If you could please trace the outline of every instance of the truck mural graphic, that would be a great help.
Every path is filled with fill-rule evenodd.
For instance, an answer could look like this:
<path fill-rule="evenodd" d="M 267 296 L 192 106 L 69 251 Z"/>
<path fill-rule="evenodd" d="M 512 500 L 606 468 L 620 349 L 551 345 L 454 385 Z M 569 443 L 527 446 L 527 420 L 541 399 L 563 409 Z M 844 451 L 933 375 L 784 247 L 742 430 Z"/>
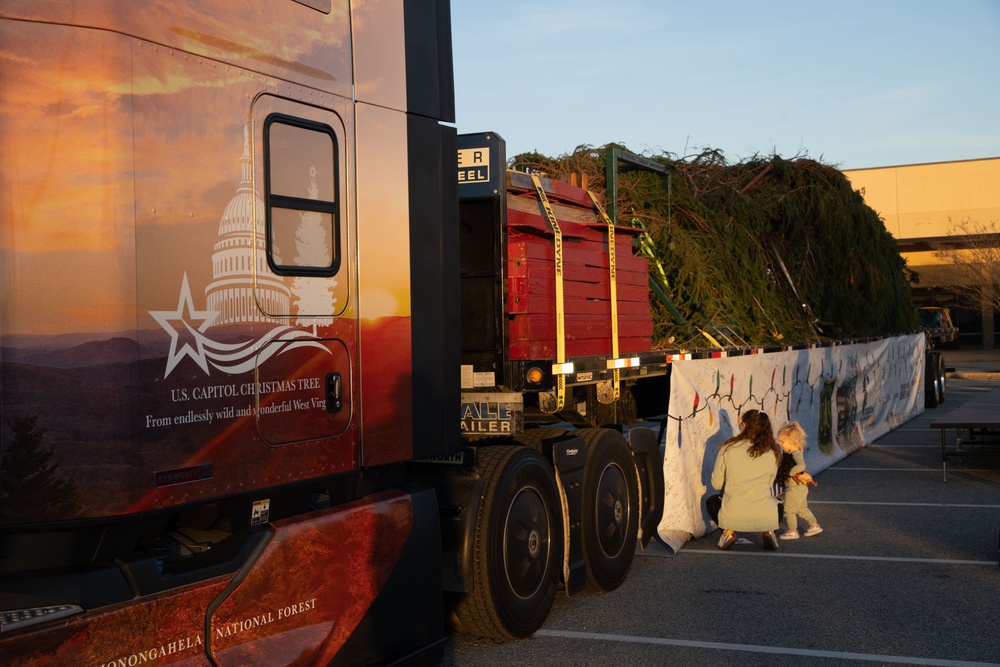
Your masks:
<path fill-rule="evenodd" d="M 332 291 L 337 285 L 335 278 L 321 283 L 297 277 L 293 281 L 291 290 L 272 272 L 265 260 L 264 206 L 260 196 L 252 187 L 249 128 L 244 127 L 244 152 L 240 159 L 242 179 L 236 195 L 225 209 L 219 225 L 219 238 L 212 257 L 213 281 L 206 288 L 206 310 L 197 310 L 193 301 L 187 273 L 183 274 L 176 310 L 148 312 L 170 337 L 170 348 L 163 377 L 167 377 L 184 358 L 190 358 L 208 375 L 211 367 L 229 374 L 245 373 L 277 354 L 303 346 L 326 350 L 322 344 L 303 338 L 316 338 L 318 326 L 332 324 L 333 318 L 299 315 L 295 320 L 295 324 L 311 327 L 309 332 L 287 325 L 277 325 L 256 339 L 238 343 L 227 343 L 211 339 L 205 332 L 214 325 L 249 323 L 274 323 L 282 321 L 266 313 L 290 313 L 290 296 L 294 296 L 300 313 L 332 313 L 337 301 Z M 301 212 L 299 226 L 296 231 L 297 261 L 304 264 L 323 261 L 315 249 L 328 247 L 325 237 L 328 233 L 321 218 L 313 212 Z M 310 166 L 309 197 L 317 198 L 316 169 Z M 252 256 L 245 252 L 249 246 L 257 251 Z"/>
<path fill-rule="evenodd" d="M 146 311 L 160 327 L 147 335 L 170 341 L 161 372 L 139 382 L 144 390 L 140 399 L 142 440 L 169 446 L 155 448 L 151 456 L 164 460 L 154 465 L 154 487 L 134 509 L 172 497 L 177 471 L 198 470 L 198 475 L 181 475 L 181 479 L 218 490 L 221 486 L 270 484 L 290 474 L 302 474 L 312 448 L 331 471 L 353 468 L 358 462 L 352 398 L 353 377 L 351 346 L 357 335 L 353 317 L 337 317 L 347 296 L 334 276 L 278 276 L 271 264 L 301 266 L 332 264 L 329 220 L 312 211 L 295 211 L 280 238 L 268 238 L 264 202 L 254 186 L 249 128 L 245 126 L 240 185 L 222 214 L 211 258 L 212 278 L 205 288 L 205 308 L 199 307 L 188 271 L 183 270 L 175 308 Z M 296 163 L 294 184 L 305 198 L 316 200 L 319 192 L 316 166 Z M 190 441 L 208 443 L 178 460 Z M 262 446 L 262 460 L 251 463 L 245 454 Z M 330 438 L 347 437 L 342 446 L 330 447 Z M 300 444 L 284 455 L 275 446 Z M 203 433 L 195 438 L 186 433 L 196 431 Z"/>
<path fill-rule="evenodd" d="M 144 309 L 136 330 L 70 334 L 53 337 L 34 334 L 4 336 L 4 443 L 13 443 L 29 424 L 48 479 L 73 488 L 62 503 L 9 503 L 5 521 L 44 521 L 56 516 L 91 516 L 142 510 L 221 493 L 227 488 L 249 489 L 326 465 L 332 471 L 351 469 L 359 460 L 353 410 L 352 342 L 358 337 L 354 318 L 343 316 L 347 283 L 334 277 L 300 279 L 275 275 L 265 257 L 264 202 L 253 186 L 250 131 L 245 125 L 237 192 L 217 205 L 222 214 L 209 236 L 200 224 L 147 242 L 141 230 L 134 242 L 140 256 L 137 303 L 164 306 Z M 300 264 L 323 259 L 309 256 L 312 247 L 328 247 L 327 231 L 312 212 L 301 212 L 287 251 Z M 302 163 L 299 182 L 304 196 L 316 197 L 316 169 Z M 169 276 L 176 275 L 175 301 L 162 302 Z M 184 255 L 184 263 L 166 262 L 156 255 L 162 250 Z M 335 384 L 340 408 L 334 410 L 327 397 Z M 29 488 L 18 493 L 26 499 L 38 496 Z M 164 265 L 154 278 L 145 267 Z M 184 254 L 167 248 L 184 243 Z M 300 444 L 283 453 L 281 445 Z M 280 248 L 271 252 L 281 261 Z M 203 284 L 204 301 L 197 298 Z"/>

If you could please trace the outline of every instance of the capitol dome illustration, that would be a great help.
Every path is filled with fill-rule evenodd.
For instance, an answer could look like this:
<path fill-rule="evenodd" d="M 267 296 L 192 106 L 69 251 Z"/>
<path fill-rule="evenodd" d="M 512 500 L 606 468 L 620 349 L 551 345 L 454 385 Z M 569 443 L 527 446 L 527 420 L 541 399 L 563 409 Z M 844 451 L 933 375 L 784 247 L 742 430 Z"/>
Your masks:
<path fill-rule="evenodd" d="M 249 147 L 249 129 L 244 127 L 244 151 L 240 159 L 241 181 L 237 192 L 226 207 L 219 224 L 219 241 L 215 244 L 212 258 L 213 280 L 206 288 L 206 305 L 209 310 L 219 312 L 213 325 L 256 322 L 274 322 L 278 319 L 267 315 L 287 316 L 290 311 L 290 290 L 269 268 L 266 260 L 265 217 L 263 200 L 251 187 L 250 179 L 251 161 Z"/>

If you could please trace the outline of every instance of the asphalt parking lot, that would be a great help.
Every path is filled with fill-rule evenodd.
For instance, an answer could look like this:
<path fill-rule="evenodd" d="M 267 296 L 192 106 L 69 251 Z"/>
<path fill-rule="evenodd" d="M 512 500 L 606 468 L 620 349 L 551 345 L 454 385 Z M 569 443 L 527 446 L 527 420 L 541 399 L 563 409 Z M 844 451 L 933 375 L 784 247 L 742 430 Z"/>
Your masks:
<path fill-rule="evenodd" d="M 738 544 L 724 552 L 715 548 L 718 532 L 687 543 L 675 556 L 655 547 L 637 555 L 630 578 L 612 593 L 559 597 L 544 627 L 530 639 L 517 642 L 494 642 L 461 635 L 450 637 L 442 665 L 788 665 L 924 665 L 959 666 L 1000 665 L 1000 457 L 978 457 L 949 461 L 947 483 L 942 481 L 940 432 L 928 426 L 936 418 L 983 393 L 1000 391 L 1000 360 L 944 354 L 949 371 L 947 402 L 917 417 L 817 476 L 819 486 L 810 491 L 809 504 L 826 531 L 819 535 L 781 543 L 778 552 L 763 551 L 758 544 Z"/>

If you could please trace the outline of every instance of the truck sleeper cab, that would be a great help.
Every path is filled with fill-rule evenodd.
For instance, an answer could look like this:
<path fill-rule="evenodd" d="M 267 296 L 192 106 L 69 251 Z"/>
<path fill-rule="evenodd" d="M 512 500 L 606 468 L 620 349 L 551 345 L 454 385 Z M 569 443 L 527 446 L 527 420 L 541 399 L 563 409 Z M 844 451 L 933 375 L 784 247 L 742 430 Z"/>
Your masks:
<path fill-rule="evenodd" d="M 13 2 L 0 5 L 0 172 L 2 277 L 0 281 L 0 450 L 4 481 L 0 496 L 0 651 L 5 665 L 124 664 L 364 664 L 437 649 L 443 641 L 439 512 L 433 489 L 408 481 L 403 461 L 457 450 L 458 389 L 446 369 L 458 368 L 456 314 L 449 310 L 453 255 L 441 257 L 455 220 L 453 101 L 448 3 L 429 0 L 384 3 L 314 0 L 235 5 L 227 2 Z"/>

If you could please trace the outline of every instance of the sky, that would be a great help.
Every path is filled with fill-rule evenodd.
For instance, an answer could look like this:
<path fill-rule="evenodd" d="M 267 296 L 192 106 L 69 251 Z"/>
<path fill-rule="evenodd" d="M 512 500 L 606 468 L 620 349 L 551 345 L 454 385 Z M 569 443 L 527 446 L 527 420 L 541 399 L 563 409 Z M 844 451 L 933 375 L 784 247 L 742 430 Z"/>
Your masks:
<path fill-rule="evenodd" d="M 1000 157 L 1000 0 L 842 0 L 837 2 L 717 0 L 502 0 L 451 0 L 458 132 L 494 131 L 506 140 L 508 157 L 531 150 L 553 157 L 572 152 L 580 145 L 624 144 L 631 152 L 689 157 L 707 149 L 721 150 L 730 163 L 757 155 L 806 156 L 843 169 Z"/>

